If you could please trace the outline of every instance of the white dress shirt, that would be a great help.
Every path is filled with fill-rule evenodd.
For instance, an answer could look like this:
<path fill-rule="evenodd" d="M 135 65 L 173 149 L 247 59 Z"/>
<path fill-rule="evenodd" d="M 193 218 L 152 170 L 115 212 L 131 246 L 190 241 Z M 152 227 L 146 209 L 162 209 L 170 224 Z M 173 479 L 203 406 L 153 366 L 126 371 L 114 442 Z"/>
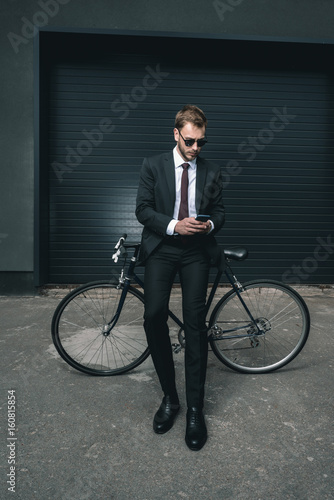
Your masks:
<path fill-rule="evenodd" d="M 174 235 L 175 225 L 177 224 L 181 198 L 181 179 L 183 171 L 182 164 L 187 163 L 189 164 L 188 175 L 189 184 L 188 185 L 188 205 L 189 217 L 195 217 L 197 216 L 195 204 L 196 186 L 196 174 L 197 166 L 196 159 L 186 162 L 179 154 L 176 146 L 173 151 L 174 162 L 175 168 L 175 186 L 176 194 L 173 217 L 168 226 L 166 231 L 167 235 Z"/>

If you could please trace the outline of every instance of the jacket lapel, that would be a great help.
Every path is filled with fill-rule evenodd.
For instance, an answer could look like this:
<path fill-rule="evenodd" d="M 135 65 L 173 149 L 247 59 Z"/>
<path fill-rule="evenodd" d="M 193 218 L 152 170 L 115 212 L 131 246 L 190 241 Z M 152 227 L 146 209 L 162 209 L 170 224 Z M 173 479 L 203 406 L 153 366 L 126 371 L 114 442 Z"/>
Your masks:
<path fill-rule="evenodd" d="M 164 165 L 163 163 L 165 173 L 166 191 L 166 202 L 168 205 L 168 212 L 173 214 L 174 210 L 175 200 L 175 168 L 173 154 L 172 152 L 165 155 L 164 160 Z"/>
<path fill-rule="evenodd" d="M 204 189 L 207 173 L 207 169 L 203 160 L 199 157 L 197 159 L 196 186 L 196 189 L 195 202 L 197 214 L 199 214 L 203 195 Z"/>

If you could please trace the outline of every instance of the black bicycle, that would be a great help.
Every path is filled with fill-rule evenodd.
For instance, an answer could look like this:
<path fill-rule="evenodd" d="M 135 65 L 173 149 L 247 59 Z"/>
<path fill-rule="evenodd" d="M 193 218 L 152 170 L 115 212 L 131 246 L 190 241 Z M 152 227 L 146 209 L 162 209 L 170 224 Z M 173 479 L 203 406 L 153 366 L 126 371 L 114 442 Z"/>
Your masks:
<path fill-rule="evenodd" d="M 135 273 L 140 244 L 126 244 L 126 235 L 122 235 L 115 247 L 114 262 L 122 255 L 124 260 L 119 276 L 109 281 L 96 281 L 80 286 L 65 296 L 56 309 L 52 321 L 52 336 L 55 347 L 62 358 L 71 366 L 87 374 L 108 376 L 124 373 L 140 365 L 149 355 L 143 324 L 144 306 L 144 295 L 138 288 L 144 288 L 143 282 Z M 273 371 L 286 365 L 298 355 L 307 341 L 310 327 L 310 318 L 308 309 L 303 299 L 294 289 L 278 281 L 266 280 L 256 280 L 241 284 L 233 273 L 230 264 L 231 260 L 242 261 L 248 257 L 247 249 L 242 248 L 224 249 L 226 264 L 224 271 L 218 270 L 206 304 L 207 315 L 224 272 L 232 288 L 220 299 L 214 308 L 207 323 L 208 329 L 208 337 L 212 350 L 219 360 L 232 369 L 246 373 L 265 373 Z M 182 321 L 170 310 L 169 316 L 178 326 L 178 344 L 173 344 L 174 351 L 179 352 L 185 345 Z M 126 270 L 128 249 L 133 249 L 133 255 Z"/>

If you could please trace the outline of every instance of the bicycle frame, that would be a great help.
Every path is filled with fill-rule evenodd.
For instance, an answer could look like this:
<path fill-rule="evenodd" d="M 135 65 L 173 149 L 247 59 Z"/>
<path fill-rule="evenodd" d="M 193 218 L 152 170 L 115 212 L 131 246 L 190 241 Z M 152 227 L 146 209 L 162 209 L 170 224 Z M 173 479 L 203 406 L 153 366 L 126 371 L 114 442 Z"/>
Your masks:
<path fill-rule="evenodd" d="M 212 289 L 208 291 L 205 307 L 207 336 L 213 353 L 228 367 L 242 373 L 267 373 L 282 367 L 294 359 L 304 347 L 310 330 L 310 315 L 304 300 L 294 289 L 277 281 L 260 279 L 240 284 L 229 264 L 233 260 L 244 260 L 247 256 L 247 248 L 224 249 L 226 269 L 217 269 Z M 150 353 L 143 325 L 144 305 L 144 282 L 135 274 L 140 244 L 124 244 L 126 237 L 125 233 L 117 243 L 112 257 L 115 264 L 122 252 L 125 259 L 117 278 L 86 283 L 68 293 L 57 306 L 52 319 L 51 329 L 53 342 L 59 354 L 70 366 L 90 375 L 116 375 L 134 369 L 147 359 Z M 172 337 L 177 336 L 178 342 L 172 344 L 173 353 L 179 353 L 187 344 L 183 323 L 170 309 L 168 313 L 174 324 Z M 224 271 L 230 289 L 221 297 L 217 292 Z M 127 259 L 127 248 L 134 249 L 132 258 Z"/>
<path fill-rule="evenodd" d="M 259 335 L 264 335 L 243 299 L 240 292 L 243 292 L 243 287 L 234 275 L 230 266 L 225 264 L 231 273 L 231 276 L 225 267 L 224 273 L 238 297 L 242 305 L 250 318 L 250 322 L 248 324 L 224 331 L 224 339 L 243 338 L 258 336 Z M 126 252 L 124 262 L 120 275 L 118 288 L 122 288 L 122 292 L 116 313 L 112 320 L 108 323 L 109 329 L 103 334 L 108 335 L 117 321 L 120 315 L 127 293 L 132 281 L 135 281 L 144 291 L 144 282 L 135 274 L 135 267 L 138 259 L 139 245 L 129 245 L 123 244 L 123 248 L 134 248 L 135 250 L 130 262 L 127 273 L 124 277 L 124 272 L 127 254 Z M 207 315 L 219 284 L 223 272 L 218 270 L 210 293 L 206 304 L 205 313 Z M 256 326 L 257 332 L 253 333 L 233 335 L 227 335 L 225 334 L 236 332 L 252 326 Z M 168 315 L 181 329 L 184 329 L 184 324 L 169 308 Z M 214 336 L 214 340 L 218 340 L 222 337 Z"/>

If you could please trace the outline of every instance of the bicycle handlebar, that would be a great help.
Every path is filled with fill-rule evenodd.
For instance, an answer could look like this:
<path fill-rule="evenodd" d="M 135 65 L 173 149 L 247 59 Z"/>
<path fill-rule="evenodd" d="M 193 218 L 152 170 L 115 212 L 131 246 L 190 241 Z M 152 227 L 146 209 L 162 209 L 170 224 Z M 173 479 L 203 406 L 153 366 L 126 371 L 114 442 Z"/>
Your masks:
<path fill-rule="evenodd" d="M 123 245 L 127 237 L 127 235 L 125 232 L 120 238 L 113 249 L 117 251 L 112 255 L 112 258 L 115 263 L 117 263 L 123 247 Z"/>
<path fill-rule="evenodd" d="M 125 241 L 127 237 L 127 235 L 125 232 L 120 238 L 118 242 L 116 244 L 114 248 L 115 248 L 115 250 L 119 249 L 123 244 Z"/>

